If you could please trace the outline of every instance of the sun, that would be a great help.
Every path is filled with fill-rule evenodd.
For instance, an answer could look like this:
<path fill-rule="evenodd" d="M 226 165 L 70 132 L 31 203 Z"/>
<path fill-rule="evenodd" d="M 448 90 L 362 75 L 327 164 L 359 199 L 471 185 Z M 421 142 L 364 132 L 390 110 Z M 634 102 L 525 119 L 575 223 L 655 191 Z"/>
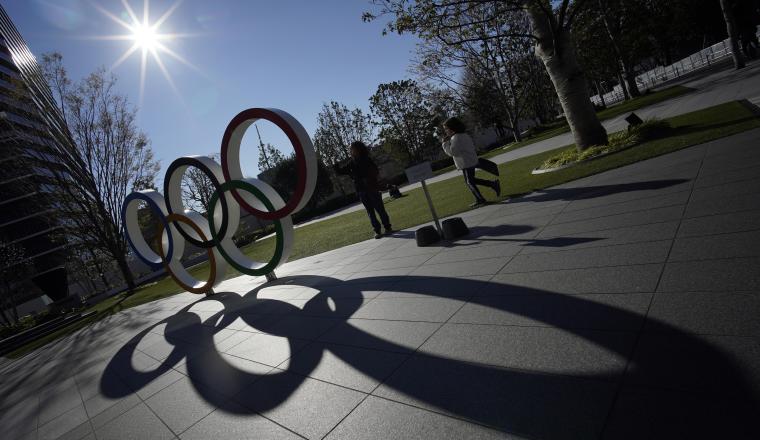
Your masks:
<path fill-rule="evenodd" d="M 144 24 L 140 24 L 132 27 L 132 38 L 136 44 L 143 50 L 154 51 L 156 48 L 160 35 L 151 26 Z"/>
<path fill-rule="evenodd" d="M 156 20 L 151 22 L 149 15 L 150 8 L 148 0 L 144 0 L 142 19 L 140 19 L 130 5 L 128 0 L 120 0 L 125 10 L 123 19 L 94 2 L 92 3 L 100 12 L 125 29 L 129 33 L 96 37 L 96 39 L 132 41 L 132 45 L 112 64 L 111 70 L 115 69 L 134 54 L 141 57 L 140 74 L 139 107 L 142 105 L 145 87 L 148 55 L 153 59 L 174 92 L 181 99 L 181 95 L 178 91 L 171 76 L 160 56 L 166 55 L 201 73 L 199 69 L 174 51 L 168 45 L 171 41 L 186 37 L 196 36 L 192 34 L 162 33 L 160 28 L 180 5 L 183 0 L 178 0 L 174 3 Z"/>

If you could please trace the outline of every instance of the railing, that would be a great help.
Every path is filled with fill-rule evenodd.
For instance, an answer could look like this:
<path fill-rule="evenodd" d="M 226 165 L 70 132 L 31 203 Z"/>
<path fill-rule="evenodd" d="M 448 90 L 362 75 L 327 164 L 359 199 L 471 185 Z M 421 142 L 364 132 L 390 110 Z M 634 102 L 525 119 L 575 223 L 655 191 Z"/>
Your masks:
<path fill-rule="evenodd" d="M 658 66 L 653 69 L 636 76 L 636 82 L 640 90 L 645 90 L 695 71 L 706 68 L 731 56 L 732 52 L 730 44 L 728 39 L 726 39 L 667 66 Z M 597 105 L 610 105 L 624 100 L 625 96 L 621 86 L 618 84 L 609 92 L 602 95 L 603 99 L 598 95 L 591 96 L 591 101 Z"/>

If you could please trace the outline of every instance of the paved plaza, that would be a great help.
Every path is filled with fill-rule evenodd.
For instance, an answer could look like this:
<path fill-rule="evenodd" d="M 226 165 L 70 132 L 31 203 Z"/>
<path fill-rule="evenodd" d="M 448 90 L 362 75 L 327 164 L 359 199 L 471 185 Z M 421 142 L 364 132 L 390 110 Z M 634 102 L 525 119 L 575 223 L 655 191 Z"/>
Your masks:
<path fill-rule="evenodd" d="M 367 241 L 284 265 L 275 284 L 244 276 L 224 281 L 213 298 L 182 294 L 124 311 L 21 359 L 2 363 L 2 438 L 193 439 L 436 439 L 519 438 L 540 439 L 759 438 L 760 352 L 760 130 L 755 130 L 468 212 L 464 217 L 472 232 L 465 240 L 418 249 L 411 231 L 399 231 L 394 237 Z"/>

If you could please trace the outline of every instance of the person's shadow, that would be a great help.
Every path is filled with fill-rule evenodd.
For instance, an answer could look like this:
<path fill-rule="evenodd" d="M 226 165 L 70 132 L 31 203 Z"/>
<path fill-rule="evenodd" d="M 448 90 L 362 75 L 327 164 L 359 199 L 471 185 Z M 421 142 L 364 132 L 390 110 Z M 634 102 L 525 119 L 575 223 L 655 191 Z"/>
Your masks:
<path fill-rule="evenodd" d="M 530 438 L 687 438 L 703 438 L 714 433 L 719 438 L 757 438 L 755 393 L 743 371 L 730 355 L 703 339 L 637 313 L 582 297 L 502 284 L 456 278 L 432 277 L 373 277 L 343 282 L 327 277 L 283 277 L 277 284 L 307 285 L 320 291 L 301 307 L 283 301 L 257 298 L 262 286 L 243 296 L 228 291 L 196 302 L 137 334 L 112 357 L 101 378 L 101 393 L 113 399 L 134 393 L 185 360 L 187 374 L 202 399 L 229 413 L 250 414 L 268 411 L 285 402 L 317 367 L 326 352 L 382 384 L 374 393 L 389 399 L 409 403 Z M 618 360 L 616 368 L 592 365 L 576 370 L 564 369 L 562 355 L 544 351 L 546 369 L 540 363 L 531 369 L 519 361 L 524 351 L 542 351 L 540 346 L 515 345 L 514 357 L 496 345 L 490 349 L 501 354 L 503 363 L 491 365 L 437 355 L 434 350 L 417 350 L 374 336 L 347 321 L 364 303 L 361 286 L 396 284 L 393 290 L 436 297 L 459 291 L 473 305 L 523 318 L 524 326 L 552 331 L 547 327 L 560 328 L 581 351 L 595 346 Z M 288 338 L 290 354 L 286 369 L 256 372 L 236 367 L 230 356 L 216 351 L 213 336 L 240 318 L 258 332 Z M 165 323 L 164 338 L 176 348 L 152 371 L 137 371 L 131 364 L 138 344 L 150 331 Z M 367 357 L 357 356 L 354 347 L 368 347 L 385 353 L 400 353 L 407 357 L 399 367 L 390 371 Z M 225 308 L 204 321 L 189 309 L 202 301 L 219 301 Z M 332 318 L 334 322 L 328 331 L 331 338 L 317 338 L 308 345 L 298 336 L 325 334 L 324 321 L 308 317 Z M 487 351 L 489 340 L 466 341 L 467 336 L 457 337 L 454 324 L 447 337 Z M 638 345 L 645 347 L 660 346 L 663 350 L 635 350 Z M 645 332 L 611 330 L 620 326 Z M 282 317 L 299 317 L 282 326 Z M 574 353 L 572 348 L 563 347 L 562 353 Z M 534 344 L 546 343 L 539 337 Z"/>

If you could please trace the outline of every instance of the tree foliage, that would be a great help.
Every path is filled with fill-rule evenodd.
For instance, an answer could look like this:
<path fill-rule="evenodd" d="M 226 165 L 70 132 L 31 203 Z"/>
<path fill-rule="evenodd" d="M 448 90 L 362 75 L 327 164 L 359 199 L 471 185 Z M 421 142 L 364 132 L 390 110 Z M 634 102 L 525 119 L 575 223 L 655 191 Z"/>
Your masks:
<path fill-rule="evenodd" d="M 71 246 L 91 247 L 114 262 L 119 269 L 129 289 L 134 289 L 134 279 L 126 260 L 127 248 L 121 216 L 122 203 L 129 192 L 153 187 L 159 164 L 154 158 L 148 138 L 136 125 L 136 111 L 126 98 L 115 90 L 116 78 L 102 67 L 77 82 L 70 81 L 61 54 L 53 53 L 42 56 L 41 75 L 49 86 L 49 90 L 38 90 L 36 95 L 45 98 L 36 101 L 41 113 L 47 118 L 50 137 L 39 155 L 50 165 L 47 169 L 55 184 L 56 204 L 64 220 L 64 233 Z M 23 141 L 24 135 L 19 133 L 19 138 Z"/>
<path fill-rule="evenodd" d="M 424 160 L 429 155 L 431 148 L 436 142 L 432 135 L 431 123 L 433 119 L 430 103 L 428 103 L 422 90 L 414 80 L 402 80 L 379 85 L 376 92 L 370 99 L 370 107 L 374 117 L 375 123 L 379 128 L 379 136 L 383 143 L 397 146 L 404 152 L 411 162 L 418 162 Z"/>
<path fill-rule="evenodd" d="M 317 128 L 314 135 L 314 145 L 319 157 L 323 164 L 329 167 L 348 159 L 349 149 L 350 144 L 355 141 L 360 141 L 370 145 L 374 139 L 374 132 L 370 116 L 365 114 L 360 108 L 350 109 L 341 103 L 332 100 L 329 104 L 325 103 L 319 113 L 317 119 Z"/>
<path fill-rule="evenodd" d="M 588 1 L 510 0 L 493 1 L 473 0 L 373 0 L 377 13 L 365 13 L 364 20 L 373 20 L 381 16 L 390 16 L 391 20 L 387 24 L 385 32 L 414 33 L 427 42 L 437 40 L 444 46 L 453 47 L 474 42 L 484 45 L 493 41 L 531 39 L 534 44 L 534 51 L 542 61 L 553 84 L 578 148 L 583 149 L 599 144 L 605 144 L 607 140 L 606 132 L 599 121 L 590 100 L 586 78 L 577 62 L 575 45 L 570 32 L 578 14 L 586 5 Z M 530 27 L 522 26 L 526 20 Z"/>

